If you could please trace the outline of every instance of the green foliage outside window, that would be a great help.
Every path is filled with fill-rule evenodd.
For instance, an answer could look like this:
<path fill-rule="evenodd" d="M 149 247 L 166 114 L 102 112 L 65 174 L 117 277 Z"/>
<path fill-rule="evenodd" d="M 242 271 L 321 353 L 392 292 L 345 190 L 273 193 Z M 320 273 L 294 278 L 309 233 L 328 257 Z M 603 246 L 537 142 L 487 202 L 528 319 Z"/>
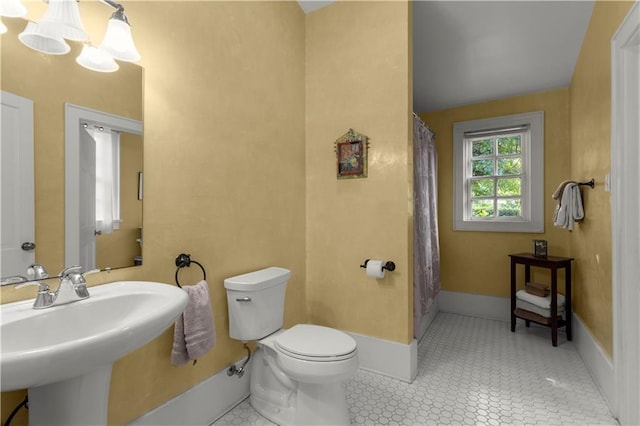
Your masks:
<path fill-rule="evenodd" d="M 493 139 L 485 139 L 473 141 L 472 150 L 472 157 L 489 156 L 494 154 L 494 143 Z"/>
<path fill-rule="evenodd" d="M 494 196 L 494 179 L 478 179 L 472 181 L 471 186 L 472 184 L 471 191 L 473 197 L 477 197 Z"/>
<path fill-rule="evenodd" d="M 494 162 L 491 158 L 491 160 L 472 160 L 472 176 L 490 176 L 494 174 Z"/>
<path fill-rule="evenodd" d="M 522 166 L 522 152 L 521 135 L 510 135 L 476 140 L 472 141 L 472 177 L 480 177 L 480 179 L 471 179 L 471 216 L 477 218 L 506 217 L 513 217 L 522 216 L 521 198 L 517 198 L 522 194 L 521 180 Z M 517 197 L 515 198 L 501 198 L 503 197 Z"/>
<path fill-rule="evenodd" d="M 502 217 L 506 217 L 521 216 L 522 212 L 521 199 L 498 199 L 498 216 Z"/>
<path fill-rule="evenodd" d="M 521 178 L 502 178 L 497 180 L 497 196 L 519 196 L 521 193 Z"/>
<path fill-rule="evenodd" d="M 477 200 L 472 200 L 471 204 L 472 212 L 472 217 L 481 218 L 490 217 L 494 217 L 494 207 L 493 200 L 481 199 L 475 199 Z"/>
<path fill-rule="evenodd" d="M 521 138 L 520 134 L 515 136 L 497 137 L 498 155 L 504 155 L 521 154 Z"/>

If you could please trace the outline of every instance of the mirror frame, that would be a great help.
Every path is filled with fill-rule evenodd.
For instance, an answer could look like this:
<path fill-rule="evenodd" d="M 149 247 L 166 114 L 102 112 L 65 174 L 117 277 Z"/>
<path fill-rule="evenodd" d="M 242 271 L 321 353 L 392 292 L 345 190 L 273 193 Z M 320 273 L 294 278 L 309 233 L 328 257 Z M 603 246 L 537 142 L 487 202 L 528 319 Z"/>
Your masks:
<path fill-rule="evenodd" d="M 79 248 L 79 233 L 76 225 L 79 221 L 80 198 L 79 165 L 80 124 L 84 121 L 89 121 L 102 123 L 115 130 L 138 135 L 143 135 L 143 122 L 68 103 L 65 103 L 65 246 L 65 266 L 78 265 L 80 257 Z"/>

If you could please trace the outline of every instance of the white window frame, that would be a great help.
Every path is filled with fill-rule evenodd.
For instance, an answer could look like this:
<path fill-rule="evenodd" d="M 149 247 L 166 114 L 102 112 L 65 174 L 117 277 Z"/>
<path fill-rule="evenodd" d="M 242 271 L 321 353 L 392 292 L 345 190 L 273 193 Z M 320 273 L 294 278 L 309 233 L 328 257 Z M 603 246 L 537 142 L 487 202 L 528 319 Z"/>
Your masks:
<path fill-rule="evenodd" d="M 453 134 L 454 154 L 453 158 L 454 178 L 454 230 L 461 231 L 544 233 L 544 199 L 543 195 L 544 175 L 544 111 L 531 112 L 463 122 L 454 123 Z M 497 131 L 520 126 L 529 126 L 528 137 L 523 138 L 522 145 L 522 200 L 523 216 L 518 218 L 508 217 L 496 217 L 484 219 L 471 218 L 471 209 L 469 197 L 470 176 L 469 157 L 466 146 L 470 138 L 465 137 L 466 133 L 486 131 Z"/>

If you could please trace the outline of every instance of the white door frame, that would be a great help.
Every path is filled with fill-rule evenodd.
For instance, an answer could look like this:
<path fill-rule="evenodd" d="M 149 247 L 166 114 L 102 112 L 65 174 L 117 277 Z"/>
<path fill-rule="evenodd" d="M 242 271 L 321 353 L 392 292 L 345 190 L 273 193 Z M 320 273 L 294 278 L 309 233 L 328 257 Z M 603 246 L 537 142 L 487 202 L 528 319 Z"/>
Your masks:
<path fill-rule="evenodd" d="M 84 120 L 96 123 L 102 123 L 114 130 L 140 135 L 143 133 L 143 124 L 139 121 L 68 103 L 65 103 L 65 266 L 80 265 L 80 235 L 79 228 L 80 196 L 80 184 L 79 180 L 80 162 L 79 150 L 80 138 L 80 125 Z"/>
<path fill-rule="evenodd" d="M 611 165 L 612 253 L 613 325 L 615 388 L 616 392 L 614 408 L 621 424 L 640 424 L 640 337 L 640 316 L 638 310 L 640 303 L 640 290 L 639 286 L 640 264 L 637 257 L 640 250 L 640 222 L 637 215 L 640 210 L 640 174 L 637 167 L 640 162 L 640 107 L 640 4 L 636 2 L 612 39 L 612 106 Z"/>

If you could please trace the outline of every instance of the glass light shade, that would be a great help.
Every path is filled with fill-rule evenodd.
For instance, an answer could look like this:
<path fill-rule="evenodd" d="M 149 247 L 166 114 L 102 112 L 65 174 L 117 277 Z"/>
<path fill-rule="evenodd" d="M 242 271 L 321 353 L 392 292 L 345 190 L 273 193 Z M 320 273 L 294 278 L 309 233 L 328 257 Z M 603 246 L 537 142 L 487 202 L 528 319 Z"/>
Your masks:
<path fill-rule="evenodd" d="M 8 29 L 7 28 L 0 20 L 0 34 L 2 34 L 6 33 Z"/>
<path fill-rule="evenodd" d="M 141 57 L 135 46 L 131 33 L 131 30 L 129 24 L 119 19 L 112 17 L 108 22 L 107 28 L 101 47 L 103 49 L 116 59 L 124 61 L 133 62 L 139 60 Z"/>
<path fill-rule="evenodd" d="M 64 55 L 70 51 L 70 46 L 62 38 L 52 36 L 42 30 L 40 24 L 30 21 L 29 21 L 24 31 L 18 35 L 19 40 L 25 45 L 30 48 L 43 53 L 55 55 Z"/>
<path fill-rule="evenodd" d="M 22 17 L 26 15 L 27 11 L 26 7 L 22 4 L 20 0 L 0 0 L 0 16 L 11 17 Z"/>
<path fill-rule="evenodd" d="M 84 29 L 81 19 L 78 5 L 76 0 L 49 0 L 49 4 L 45 13 L 40 21 L 43 31 L 55 37 L 59 37 L 71 40 L 80 41 L 88 40 L 88 36 Z"/>
<path fill-rule="evenodd" d="M 80 55 L 76 58 L 76 62 L 82 66 L 88 69 L 99 72 L 114 72 L 118 70 L 119 66 L 110 54 L 99 48 L 85 43 Z"/>

